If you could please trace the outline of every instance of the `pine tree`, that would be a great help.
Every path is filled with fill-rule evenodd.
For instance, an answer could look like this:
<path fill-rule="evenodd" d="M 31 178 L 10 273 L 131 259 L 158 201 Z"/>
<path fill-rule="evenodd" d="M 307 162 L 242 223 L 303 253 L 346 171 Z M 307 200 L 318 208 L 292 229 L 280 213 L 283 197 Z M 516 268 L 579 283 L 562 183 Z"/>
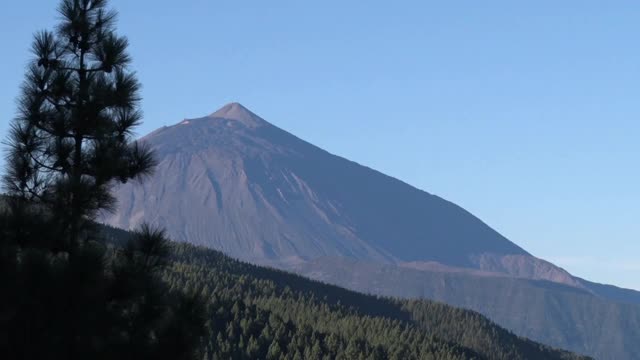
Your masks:
<path fill-rule="evenodd" d="M 36 34 L 32 49 L 34 57 L 28 68 L 19 103 L 18 116 L 12 125 L 9 139 L 8 172 L 4 179 L 5 186 L 10 195 L 16 195 L 29 200 L 36 199 L 51 210 L 59 225 L 56 250 L 69 251 L 78 245 L 78 240 L 85 237 L 84 231 L 98 211 L 111 209 L 115 203 L 109 191 L 113 181 L 124 182 L 150 174 L 154 164 L 151 152 L 130 139 L 134 128 L 140 124 L 142 115 L 138 107 L 140 86 L 134 74 L 126 69 L 131 60 L 126 51 L 128 44 L 127 39 L 116 35 L 114 27 L 116 13 L 106 9 L 106 0 L 63 0 L 58 8 L 62 19 L 55 32 L 43 31 Z"/>
<path fill-rule="evenodd" d="M 260 347 L 257 340 L 256 341 L 255 337 L 251 336 L 247 346 L 247 354 L 248 358 L 256 358 L 260 350 Z"/>
<path fill-rule="evenodd" d="M 181 359 L 191 358 L 199 351 L 199 340 L 204 334 L 204 309 L 198 297 L 171 292 L 160 279 L 170 250 L 164 232 L 144 227 L 121 249 L 106 247 L 92 221 L 100 211 L 113 209 L 114 200 L 109 191 L 114 183 L 141 179 L 152 172 L 154 161 L 151 151 L 131 139 L 134 129 L 141 121 L 139 85 L 134 73 L 127 68 L 131 60 L 127 53 L 128 41 L 115 33 L 116 12 L 107 9 L 107 0 L 62 0 L 59 7 L 60 22 L 54 32 L 44 31 L 37 33 L 32 46 L 33 58 L 27 70 L 18 104 L 18 115 L 12 124 L 8 139 L 7 164 L 3 182 L 8 204 L 0 219 L 0 344 L 0 359 L 67 359 L 162 358 Z"/>
<path fill-rule="evenodd" d="M 267 354 L 267 359 L 279 359 L 282 353 L 282 351 L 278 342 L 277 339 L 274 339 L 270 346 L 269 346 Z"/>

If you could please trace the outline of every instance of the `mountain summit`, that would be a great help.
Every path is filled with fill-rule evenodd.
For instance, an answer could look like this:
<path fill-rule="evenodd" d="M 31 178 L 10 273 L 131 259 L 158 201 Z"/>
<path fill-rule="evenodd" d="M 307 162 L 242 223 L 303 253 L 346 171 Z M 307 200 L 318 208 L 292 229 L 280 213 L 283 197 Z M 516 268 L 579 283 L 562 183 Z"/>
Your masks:
<path fill-rule="evenodd" d="M 255 114 L 239 103 L 234 102 L 227 104 L 207 117 L 212 118 L 219 118 L 228 120 L 232 120 L 240 122 L 247 126 L 254 127 L 264 125 L 265 122 Z"/>

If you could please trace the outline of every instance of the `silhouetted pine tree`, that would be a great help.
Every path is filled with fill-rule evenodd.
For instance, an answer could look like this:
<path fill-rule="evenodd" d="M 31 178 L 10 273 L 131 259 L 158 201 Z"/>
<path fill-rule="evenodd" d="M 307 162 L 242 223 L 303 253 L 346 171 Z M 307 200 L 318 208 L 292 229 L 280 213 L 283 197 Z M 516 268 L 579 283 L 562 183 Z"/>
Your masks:
<path fill-rule="evenodd" d="M 43 31 L 36 34 L 32 47 L 33 59 L 28 68 L 19 101 L 18 117 L 13 121 L 7 143 L 7 171 L 2 180 L 7 195 L 0 224 L 0 359 L 188 359 L 197 355 L 204 330 L 204 309 L 197 297 L 169 291 L 160 278 L 170 249 L 163 232 L 144 227 L 122 248 L 109 247 L 102 242 L 92 224 L 99 211 L 112 209 L 114 202 L 109 190 L 113 184 L 141 178 L 151 173 L 154 163 L 151 152 L 132 140 L 132 131 L 141 122 L 139 84 L 134 74 L 126 69 L 131 60 L 126 51 L 128 44 L 126 39 L 115 34 L 116 12 L 107 9 L 107 0 L 62 0 L 58 9 L 61 19 L 54 32 Z"/>

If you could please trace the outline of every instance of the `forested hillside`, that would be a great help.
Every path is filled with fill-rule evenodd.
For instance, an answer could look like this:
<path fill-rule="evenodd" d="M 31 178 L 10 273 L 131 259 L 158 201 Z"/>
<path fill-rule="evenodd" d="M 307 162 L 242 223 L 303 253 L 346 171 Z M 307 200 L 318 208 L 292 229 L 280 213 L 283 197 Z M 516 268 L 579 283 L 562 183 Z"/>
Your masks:
<path fill-rule="evenodd" d="M 419 300 L 397 300 L 366 295 L 328 285 L 285 272 L 247 264 L 230 258 L 216 251 L 175 242 L 172 262 L 164 274 L 164 279 L 172 289 L 199 294 L 205 299 L 209 313 L 208 330 L 204 359 L 479 359 L 579 359 L 584 357 L 553 349 L 516 336 L 496 325 L 477 313 L 434 302 Z M 117 229 L 105 228 L 108 241 L 117 244 L 122 243 L 129 233 Z"/>

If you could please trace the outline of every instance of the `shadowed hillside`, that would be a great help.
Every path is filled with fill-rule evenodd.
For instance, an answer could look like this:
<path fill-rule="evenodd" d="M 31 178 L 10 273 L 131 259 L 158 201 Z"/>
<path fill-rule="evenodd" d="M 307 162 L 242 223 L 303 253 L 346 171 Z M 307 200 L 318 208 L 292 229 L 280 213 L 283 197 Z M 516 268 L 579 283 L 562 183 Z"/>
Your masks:
<path fill-rule="evenodd" d="M 210 333 L 206 359 L 223 358 L 246 359 L 257 358 L 290 359 L 490 359 L 587 359 L 570 353 L 553 349 L 516 336 L 492 323 L 477 313 L 434 302 L 398 300 L 364 295 L 281 271 L 247 264 L 230 258 L 218 252 L 185 244 L 175 244 L 171 267 L 163 276 L 172 288 L 179 288 L 191 293 L 199 293 L 207 302 L 211 317 L 208 323 Z M 105 233 L 112 243 L 122 243 L 129 234 L 121 230 L 105 228 Z"/>

